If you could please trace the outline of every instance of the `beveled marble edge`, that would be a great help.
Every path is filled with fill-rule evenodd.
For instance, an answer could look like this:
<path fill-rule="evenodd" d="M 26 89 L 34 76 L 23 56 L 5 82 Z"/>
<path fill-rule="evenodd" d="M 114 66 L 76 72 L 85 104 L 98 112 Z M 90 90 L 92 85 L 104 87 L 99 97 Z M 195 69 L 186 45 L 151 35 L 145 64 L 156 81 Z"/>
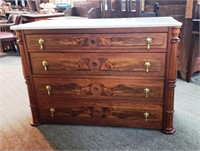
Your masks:
<path fill-rule="evenodd" d="M 64 13 L 59 13 L 45 14 L 38 14 L 34 13 L 36 14 L 32 13 L 28 13 L 24 14 L 21 14 L 21 16 L 32 17 L 36 18 L 39 17 L 48 17 L 55 16 L 59 16 L 63 15 L 64 17 Z"/>
<path fill-rule="evenodd" d="M 87 17 L 75 16 L 64 16 L 60 17 L 49 17 L 48 20 L 58 20 L 71 19 L 89 19 Z"/>
<path fill-rule="evenodd" d="M 45 20 L 29 23 L 12 26 L 11 27 L 12 30 L 26 30 L 51 29 L 79 29 L 98 28 L 122 28 L 141 27 L 169 27 L 176 26 L 180 27 L 183 23 L 179 22 L 171 17 L 147 17 L 145 18 L 119 18 L 99 19 L 73 19 L 53 20 Z"/>

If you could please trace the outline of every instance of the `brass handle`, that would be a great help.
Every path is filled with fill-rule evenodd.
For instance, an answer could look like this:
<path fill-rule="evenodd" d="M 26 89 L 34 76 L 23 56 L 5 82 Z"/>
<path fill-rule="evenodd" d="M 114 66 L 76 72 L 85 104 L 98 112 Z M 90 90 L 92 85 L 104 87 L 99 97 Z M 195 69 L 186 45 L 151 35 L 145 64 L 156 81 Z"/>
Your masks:
<path fill-rule="evenodd" d="M 149 88 L 145 88 L 144 91 L 146 98 L 148 98 L 148 94 L 150 93 L 150 89 Z"/>
<path fill-rule="evenodd" d="M 148 37 L 146 38 L 147 48 L 149 51 L 150 47 L 150 46 L 152 42 L 152 38 Z"/>
<path fill-rule="evenodd" d="M 43 50 L 44 46 L 43 47 L 44 43 L 44 41 L 41 37 L 39 40 L 38 38 L 38 44 L 40 45 L 40 49 Z"/>
<path fill-rule="evenodd" d="M 46 89 L 48 93 L 48 95 L 51 95 L 51 89 L 52 89 L 50 85 L 46 85 Z"/>
<path fill-rule="evenodd" d="M 42 63 L 43 66 L 45 71 L 47 71 L 48 70 L 47 65 L 48 67 L 48 62 L 45 60 L 43 60 Z"/>
<path fill-rule="evenodd" d="M 149 71 L 149 67 L 150 69 L 151 63 L 147 61 L 144 63 L 144 66 L 146 69 L 147 74 Z"/>
<path fill-rule="evenodd" d="M 57 111 L 53 108 L 50 108 L 50 112 L 52 117 L 54 117 L 54 113 Z"/>
<path fill-rule="evenodd" d="M 149 115 L 149 113 L 147 112 L 144 113 L 145 121 L 147 122 Z"/>

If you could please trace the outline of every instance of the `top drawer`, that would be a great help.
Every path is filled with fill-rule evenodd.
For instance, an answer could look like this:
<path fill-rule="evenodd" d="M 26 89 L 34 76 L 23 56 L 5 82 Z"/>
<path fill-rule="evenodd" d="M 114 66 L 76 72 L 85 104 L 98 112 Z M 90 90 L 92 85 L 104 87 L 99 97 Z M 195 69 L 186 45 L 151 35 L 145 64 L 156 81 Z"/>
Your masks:
<path fill-rule="evenodd" d="M 167 45 L 167 33 L 138 33 L 136 34 L 61 34 L 35 35 L 26 35 L 26 36 L 28 51 L 58 51 L 56 50 L 63 51 L 69 51 L 67 52 L 74 51 L 82 52 L 89 51 L 112 51 L 112 49 L 119 49 L 120 52 L 124 47 L 126 49 L 122 51 L 135 51 L 139 49 L 144 49 L 142 50 L 147 51 L 155 49 L 164 49 L 164 52 Z"/>

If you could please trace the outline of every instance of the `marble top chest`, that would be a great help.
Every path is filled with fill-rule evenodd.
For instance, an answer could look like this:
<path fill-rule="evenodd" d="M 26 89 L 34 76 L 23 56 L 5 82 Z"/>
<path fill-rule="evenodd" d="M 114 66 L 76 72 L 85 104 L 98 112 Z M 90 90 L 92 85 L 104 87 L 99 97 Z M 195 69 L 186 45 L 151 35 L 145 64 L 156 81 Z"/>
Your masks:
<path fill-rule="evenodd" d="M 39 125 L 42 123 L 60 123 L 83 124 L 121 126 L 145 128 L 159 129 L 168 134 L 172 134 L 175 130 L 173 126 L 174 98 L 174 89 L 176 80 L 177 62 L 177 50 L 179 39 L 178 37 L 181 24 L 172 18 L 151 18 L 146 21 L 134 18 L 130 19 L 93 19 L 74 20 L 60 21 L 57 26 L 52 26 L 55 24 L 55 20 L 37 22 L 11 27 L 16 31 L 20 48 L 24 77 L 26 81 L 28 90 L 31 110 L 33 119 L 32 125 Z M 160 19 L 161 23 L 155 21 Z M 108 23 L 106 27 L 105 21 Z"/>

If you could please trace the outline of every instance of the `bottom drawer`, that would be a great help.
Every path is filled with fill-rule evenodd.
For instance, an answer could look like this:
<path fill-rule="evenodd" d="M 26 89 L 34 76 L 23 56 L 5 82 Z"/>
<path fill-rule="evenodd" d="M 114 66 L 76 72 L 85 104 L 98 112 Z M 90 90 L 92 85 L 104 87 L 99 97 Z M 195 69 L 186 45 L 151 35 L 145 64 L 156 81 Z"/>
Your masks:
<path fill-rule="evenodd" d="M 143 102 L 145 103 L 139 102 L 115 102 L 109 101 L 108 103 L 104 101 L 93 102 L 89 101 L 76 102 L 56 101 L 49 102 L 51 101 L 42 101 L 40 100 L 39 104 L 40 118 L 42 123 L 60 123 L 83 124 L 104 125 L 119 126 L 138 127 L 143 128 L 147 128 L 162 129 L 162 125 L 163 103 L 161 102 Z"/>

